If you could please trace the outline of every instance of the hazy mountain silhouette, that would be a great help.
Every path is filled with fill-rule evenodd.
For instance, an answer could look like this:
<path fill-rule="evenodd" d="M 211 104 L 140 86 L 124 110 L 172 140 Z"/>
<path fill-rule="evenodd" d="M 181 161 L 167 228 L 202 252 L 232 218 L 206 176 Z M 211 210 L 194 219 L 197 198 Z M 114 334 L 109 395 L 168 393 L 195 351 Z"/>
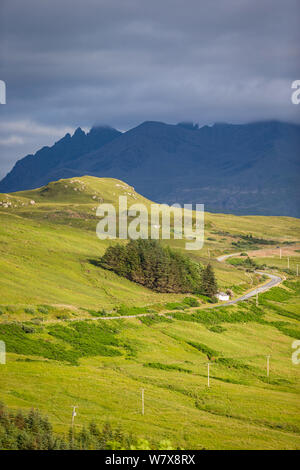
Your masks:
<path fill-rule="evenodd" d="M 120 132 L 107 126 L 103 127 L 93 127 L 87 135 L 81 128 L 77 128 L 72 136 L 68 133 L 51 147 L 44 147 L 38 151 L 33 155 L 28 155 L 17 162 L 12 170 L 0 183 L 0 192 L 9 192 L 36 188 L 54 180 L 64 177 L 69 177 L 78 174 L 74 165 L 74 160 L 88 152 L 98 149 L 120 135 Z"/>
<path fill-rule="evenodd" d="M 56 179 L 82 175 L 105 176 L 119 178 L 134 186 L 136 190 L 145 196 L 158 202 L 175 203 L 204 203 L 207 211 L 227 213 L 300 216 L 299 191 L 300 161 L 299 157 L 300 143 L 300 125 L 270 121 L 239 125 L 222 123 L 200 128 L 190 123 L 181 123 L 177 125 L 170 125 L 158 122 L 146 122 L 124 133 L 108 127 L 93 128 L 87 135 L 79 127 L 72 137 L 68 134 L 51 148 L 45 147 L 34 155 L 30 155 L 18 161 L 11 172 L 0 183 L 0 192 L 10 192 L 38 187 Z"/>

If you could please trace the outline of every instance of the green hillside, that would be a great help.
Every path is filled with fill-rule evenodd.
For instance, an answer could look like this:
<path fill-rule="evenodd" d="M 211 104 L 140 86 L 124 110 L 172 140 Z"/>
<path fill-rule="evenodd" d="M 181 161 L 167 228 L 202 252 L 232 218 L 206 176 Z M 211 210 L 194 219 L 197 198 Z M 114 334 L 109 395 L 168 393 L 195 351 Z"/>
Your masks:
<path fill-rule="evenodd" d="M 114 241 L 97 239 L 95 230 L 99 219 L 95 213 L 99 202 L 116 202 L 118 195 L 127 195 L 129 204 L 141 202 L 148 206 L 152 204 L 123 182 L 108 178 L 83 177 L 57 181 L 39 189 L 10 194 L 0 194 L 0 339 L 7 343 L 7 363 L 1 367 L 0 400 L 12 409 L 37 407 L 48 416 L 57 433 L 67 433 L 70 424 L 71 406 L 78 405 L 76 424 L 78 430 L 92 420 L 102 425 L 107 421 L 137 436 L 146 438 L 155 443 L 167 438 L 181 448 L 234 449 L 300 449 L 300 421 L 298 417 L 299 389 L 299 367 L 291 362 L 292 342 L 300 338 L 299 309 L 300 288 L 295 266 L 299 263 L 300 220 L 284 217 L 243 217 L 205 213 L 205 242 L 203 250 L 187 252 L 184 248 L 185 240 L 162 241 L 205 265 L 212 262 L 220 289 L 232 289 L 236 297 L 265 281 L 262 277 L 246 270 L 232 258 L 220 264 L 215 257 L 228 253 L 247 253 L 256 263 L 265 265 L 267 272 L 278 273 L 287 278 L 282 285 L 260 295 L 258 306 L 251 300 L 228 307 L 208 308 L 207 299 L 198 297 L 198 307 L 190 308 L 185 299 L 186 295 L 156 293 L 99 267 L 97 261 Z M 120 319 L 96 319 L 102 316 L 126 316 L 146 313 L 143 317 Z M 266 377 L 266 355 L 271 355 L 271 377 Z M 145 416 L 141 414 L 141 388 L 145 388 Z M 207 388 L 207 360 L 211 361 L 211 382 Z"/>

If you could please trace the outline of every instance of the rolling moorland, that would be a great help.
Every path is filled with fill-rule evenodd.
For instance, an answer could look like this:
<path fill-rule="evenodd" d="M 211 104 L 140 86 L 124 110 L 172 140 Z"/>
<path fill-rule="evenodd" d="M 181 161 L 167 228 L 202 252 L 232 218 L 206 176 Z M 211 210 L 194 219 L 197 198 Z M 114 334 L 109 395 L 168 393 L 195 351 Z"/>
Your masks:
<path fill-rule="evenodd" d="M 95 230 L 98 219 L 95 213 L 99 202 L 115 202 L 119 195 L 127 195 L 129 203 L 142 202 L 147 206 L 151 203 L 122 181 L 91 176 L 57 181 L 38 189 L 0 195 L 0 339 L 5 341 L 7 349 L 7 363 L 1 366 L 0 400 L 11 410 L 37 408 L 49 417 L 56 433 L 66 435 L 70 426 L 72 405 L 78 406 L 74 427 L 79 430 L 93 420 L 101 427 L 107 422 L 139 438 L 148 439 L 155 448 L 161 440 L 170 440 L 175 447 L 199 449 L 300 449 L 299 390 L 299 367 L 291 362 L 292 342 L 300 337 L 299 314 L 300 284 L 295 268 L 300 261 L 300 220 L 284 217 L 240 216 L 205 213 L 205 243 L 203 249 L 185 253 L 203 265 L 212 264 L 221 290 L 232 289 L 235 299 L 267 280 L 253 271 L 257 269 L 280 275 L 284 280 L 281 285 L 259 295 L 259 306 L 253 299 L 230 306 L 214 306 L 203 296 L 154 292 L 100 267 L 97 262 L 108 246 L 117 242 L 97 239 Z M 183 252 L 185 240 L 171 240 L 161 242 Z M 241 253 L 221 263 L 215 258 L 230 253 Z M 141 413 L 141 388 L 145 389 L 145 415 Z M 266 376 L 266 355 L 270 355 L 270 377 Z M 210 387 L 207 387 L 207 365 L 210 361 Z"/>

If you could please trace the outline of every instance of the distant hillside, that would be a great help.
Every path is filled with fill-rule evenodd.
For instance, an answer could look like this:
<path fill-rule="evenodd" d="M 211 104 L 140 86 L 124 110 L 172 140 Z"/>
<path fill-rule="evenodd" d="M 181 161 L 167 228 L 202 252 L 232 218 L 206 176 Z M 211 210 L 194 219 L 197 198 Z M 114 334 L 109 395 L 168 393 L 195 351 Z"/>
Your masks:
<path fill-rule="evenodd" d="M 47 147 L 18 161 L 11 172 L 0 183 L 0 192 L 11 192 L 39 187 L 51 181 L 70 177 L 88 175 L 123 179 L 151 200 L 170 203 L 204 203 L 207 211 L 224 213 L 243 214 L 300 216 L 300 198 L 298 181 L 300 172 L 299 150 L 300 146 L 300 125 L 269 121 L 243 125 L 217 124 L 200 128 L 186 124 L 170 125 L 158 122 L 146 122 L 124 133 L 108 127 L 94 128 L 86 135 L 79 127 L 72 137 L 68 134 L 51 148 Z"/>

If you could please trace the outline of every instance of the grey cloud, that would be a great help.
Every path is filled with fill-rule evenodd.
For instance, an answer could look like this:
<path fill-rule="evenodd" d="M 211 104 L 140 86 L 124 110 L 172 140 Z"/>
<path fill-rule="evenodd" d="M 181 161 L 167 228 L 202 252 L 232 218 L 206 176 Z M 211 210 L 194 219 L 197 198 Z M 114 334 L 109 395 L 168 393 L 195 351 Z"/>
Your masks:
<path fill-rule="evenodd" d="M 300 107 L 291 104 L 291 81 L 300 79 L 298 23 L 300 9 L 298 0 L 212 0 L 208 1 L 192 0 L 84 0 L 54 0 L 50 1 L 30 0 L 3 0 L 1 13 L 0 56 L 2 65 L 1 78 L 7 82 L 7 105 L 0 107 L 0 123 L 30 121 L 35 125 L 58 129 L 55 135 L 22 134 L 18 129 L 0 132 L 1 171 L 2 175 L 16 159 L 59 137 L 66 127 L 89 126 L 101 122 L 126 130 L 144 120 L 158 120 L 172 123 L 187 119 L 197 121 L 201 124 L 218 121 L 243 122 L 261 119 L 276 119 L 300 122 Z"/>

